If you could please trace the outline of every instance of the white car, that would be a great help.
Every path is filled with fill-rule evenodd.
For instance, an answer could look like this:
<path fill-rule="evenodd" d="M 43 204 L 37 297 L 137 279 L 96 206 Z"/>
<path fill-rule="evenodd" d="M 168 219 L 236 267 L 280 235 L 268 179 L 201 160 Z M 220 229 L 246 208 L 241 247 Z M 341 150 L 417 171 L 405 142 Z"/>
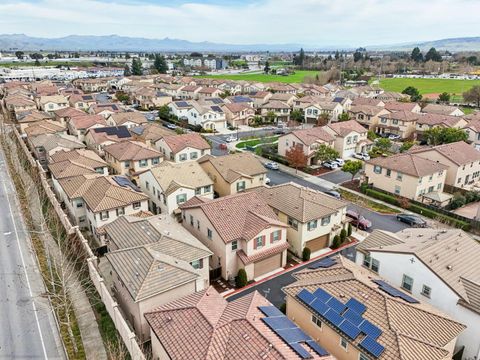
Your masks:
<path fill-rule="evenodd" d="M 334 160 L 333 161 L 338 164 L 339 167 L 342 167 L 345 163 L 345 162 L 342 158 L 338 158 Z"/>
<path fill-rule="evenodd" d="M 237 139 L 235 136 L 231 136 L 227 137 L 225 141 L 228 143 L 234 142 L 238 140 Z"/>
<path fill-rule="evenodd" d="M 370 155 L 369 157 L 368 153 L 355 153 L 353 156 L 354 158 L 367 161 L 368 160 L 370 160 Z"/>
<path fill-rule="evenodd" d="M 264 183 L 266 184 L 264 185 L 269 185 L 271 182 L 270 178 L 266 177 L 265 178 Z"/>
<path fill-rule="evenodd" d="M 333 170 L 333 169 L 337 169 L 338 168 L 338 164 L 334 161 L 327 161 L 322 164 L 323 167 Z"/>

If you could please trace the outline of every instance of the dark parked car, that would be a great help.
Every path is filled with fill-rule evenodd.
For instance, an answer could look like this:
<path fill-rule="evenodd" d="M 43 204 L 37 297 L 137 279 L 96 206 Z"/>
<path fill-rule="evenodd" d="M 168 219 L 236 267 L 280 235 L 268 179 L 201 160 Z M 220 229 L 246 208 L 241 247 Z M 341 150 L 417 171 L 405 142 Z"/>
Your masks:
<path fill-rule="evenodd" d="M 273 134 L 276 135 L 282 135 L 286 133 L 287 132 L 283 129 L 277 129 L 273 131 Z"/>
<path fill-rule="evenodd" d="M 358 227 L 358 229 L 362 230 L 366 230 L 372 226 L 372 223 L 364 217 L 360 215 L 356 212 L 352 210 L 347 210 L 346 215 L 348 217 L 352 219 L 351 223 L 353 227 Z"/>
<path fill-rule="evenodd" d="M 426 227 L 427 223 L 421 217 L 411 214 L 401 213 L 396 216 L 397 220 L 405 223 L 413 227 Z"/>

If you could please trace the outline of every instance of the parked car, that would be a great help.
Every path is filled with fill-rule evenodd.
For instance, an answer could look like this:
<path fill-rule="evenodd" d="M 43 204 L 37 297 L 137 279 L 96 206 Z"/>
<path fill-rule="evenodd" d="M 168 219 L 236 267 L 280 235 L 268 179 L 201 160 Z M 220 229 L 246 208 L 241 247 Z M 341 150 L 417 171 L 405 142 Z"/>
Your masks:
<path fill-rule="evenodd" d="M 271 181 L 270 178 L 266 177 L 265 178 L 264 182 L 266 185 L 270 185 Z"/>
<path fill-rule="evenodd" d="M 228 137 L 227 137 L 225 141 L 228 143 L 237 141 L 238 140 L 237 137 L 236 137 L 232 135 Z"/>
<path fill-rule="evenodd" d="M 362 153 L 363 160 L 368 161 L 366 160 L 370 160 L 370 156 L 369 154 L 364 152 L 365 153 Z"/>
<path fill-rule="evenodd" d="M 275 129 L 273 132 L 274 135 L 282 135 L 286 133 L 287 132 L 283 129 Z"/>
<path fill-rule="evenodd" d="M 356 212 L 352 210 L 347 210 L 346 215 L 348 217 L 352 219 L 351 223 L 353 227 L 357 227 L 361 230 L 365 230 L 369 229 L 372 225 L 371 221 L 368 220 L 364 217 Z"/>
<path fill-rule="evenodd" d="M 333 197 L 337 199 L 341 199 L 341 194 L 339 192 L 332 190 L 327 190 L 329 191 L 324 191 L 324 193 Z"/>
<path fill-rule="evenodd" d="M 400 135 L 394 134 L 390 134 L 388 137 L 388 139 L 393 140 L 397 140 L 401 138 Z"/>
<path fill-rule="evenodd" d="M 327 161 L 322 164 L 323 167 L 330 169 L 336 169 L 338 168 L 338 164 L 334 161 Z"/>
<path fill-rule="evenodd" d="M 336 162 L 340 168 L 341 167 L 345 164 L 345 162 L 342 158 L 338 158 L 334 160 L 335 164 Z"/>
<path fill-rule="evenodd" d="M 274 162 L 268 162 L 263 165 L 268 169 L 273 170 L 278 170 L 279 168 L 278 164 Z"/>
<path fill-rule="evenodd" d="M 416 215 L 404 213 L 403 213 L 396 215 L 397 220 L 405 223 L 413 227 L 426 227 L 427 225 L 426 221 L 424 220 L 420 217 Z"/>
<path fill-rule="evenodd" d="M 367 161 L 365 160 L 370 160 L 370 157 L 368 153 L 357 153 L 353 154 L 353 157 L 357 159 L 363 160 Z"/>
<path fill-rule="evenodd" d="M 169 129 L 175 130 L 177 127 L 175 124 L 169 123 L 165 125 L 167 126 L 166 127 Z"/>

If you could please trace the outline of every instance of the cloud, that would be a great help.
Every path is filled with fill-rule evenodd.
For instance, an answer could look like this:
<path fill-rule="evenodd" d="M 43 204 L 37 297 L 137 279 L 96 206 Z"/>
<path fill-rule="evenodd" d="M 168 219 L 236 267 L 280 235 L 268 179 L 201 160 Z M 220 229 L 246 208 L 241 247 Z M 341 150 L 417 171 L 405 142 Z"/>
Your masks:
<path fill-rule="evenodd" d="M 0 30 L 6 33 L 25 33 L 32 36 L 59 37 L 71 34 L 105 35 L 112 34 L 153 38 L 169 37 L 194 41 L 209 41 L 239 44 L 264 43 L 300 43 L 312 46 L 350 45 L 354 46 L 427 40 L 460 36 L 475 36 L 480 10 L 480 2 L 476 0 L 435 0 L 429 1 L 407 0 L 294 0 L 211 1 L 192 0 L 188 1 L 96 0 L 69 1 L 61 0 L 50 0 L 22 1 L 4 0 L 0 5 Z"/>

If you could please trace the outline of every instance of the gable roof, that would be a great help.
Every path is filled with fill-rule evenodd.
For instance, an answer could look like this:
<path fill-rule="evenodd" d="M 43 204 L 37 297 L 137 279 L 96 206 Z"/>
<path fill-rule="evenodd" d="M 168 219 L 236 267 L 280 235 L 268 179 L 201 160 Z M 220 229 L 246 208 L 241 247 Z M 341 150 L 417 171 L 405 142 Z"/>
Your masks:
<path fill-rule="evenodd" d="M 329 143 L 335 140 L 334 136 L 329 133 L 321 127 L 313 127 L 315 128 L 307 129 L 295 130 L 292 132 L 282 136 L 287 136 L 290 134 L 292 134 L 298 138 L 301 142 L 307 146 L 309 146 L 314 143 L 320 140 L 321 141 Z"/>
<path fill-rule="evenodd" d="M 338 135 L 342 137 L 347 135 L 354 131 L 360 134 L 366 133 L 368 131 L 364 127 L 355 120 L 347 120 L 349 121 L 344 121 L 332 123 L 324 126 L 329 128 L 332 130 Z"/>
<path fill-rule="evenodd" d="M 462 141 L 452 143 L 439 145 L 437 146 L 416 147 L 409 152 L 416 154 L 420 156 L 428 156 L 428 151 L 435 151 L 439 153 L 454 163 L 460 165 L 469 164 L 476 161 L 480 161 L 480 152 L 478 151 L 468 144 Z"/>
<path fill-rule="evenodd" d="M 411 122 L 416 121 L 422 116 L 420 114 L 409 111 L 402 110 L 400 111 L 396 111 L 392 112 L 389 114 L 381 115 L 382 118 L 399 120 L 407 122 Z"/>
<path fill-rule="evenodd" d="M 104 152 L 110 154 L 114 158 L 119 161 L 123 161 L 128 160 L 134 161 L 155 158 L 159 158 L 163 156 L 162 153 L 157 150 L 153 149 L 149 147 L 143 143 L 135 141 L 128 140 L 111 144 L 104 147 Z"/>
<path fill-rule="evenodd" d="M 440 163 L 409 153 L 402 153 L 386 157 L 378 157 L 367 161 L 368 164 L 377 165 L 388 169 L 392 169 L 402 173 L 418 177 L 433 174 L 440 171 L 449 169 L 448 167 Z"/>
<path fill-rule="evenodd" d="M 421 110 L 426 113 L 430 113 L 442 115 L 449 115 L 460 108 L 452 106 L 437 104 L 428 104 Z"/>
<path fill-rule="evenodd" d="M 117 126 L 122 125 L 127 122 L 132 122 L 138 124 L 144 124 L 148 122 L 144 115 L 140 112 L 133 112 L 129 111 L 131 112 L 123 112 L 115 113 L 110 115 L 110 119 L 112 119 Z"/>
<path fill-rule="evenodd" d="M 172 135 L 168 136 L 164 136 L 163 139 L 173 153 L 178 153 L 184 149 L 189 147 L 200 150 L 205 150 L 210 149 L 210 146 L 206 140 L 200 135 L 196 133 L 187 133 L 189 134 Z"/>
<path fill-rule="evenodd" d="M 131 135 L 126 126 L 115 126 L 111 127 L 92 128 L 87 131 L 86 135 L 90 134 L 93 139 L 95 144 L 102 144 L 108 141 L 116 142 L 123 141 L 131 139 Z"/>
<path fill-rule="evenodd" d="M 75 129 L 79 130 L 83 129 L 87 129 L 95 125 L 100 125 L 107 126 L 107 123 L 104 117 L 100 115 L 91 115 L 83 113 L 85 114 L 78 116 L 73 117 L 69 121 L 69 122 Z"/>
<path fill-rule="evenodd" d="M 432 126 L 437 125 L 444 125 L 447 127 L 453 127 L 461 121 L 463 121 L 462 117 L 446 115 L 433 113 L 425 113 L 418 117 L 417 122 L 419 124 L 424 124 Z"/>
<path fill-rule="evenodd" d="M 128 130 L 133 134 L 139 137 L 138 138 L 145 140 L 149 140 L 153 142 L 157 141 L 161 138 L 165 136 L 169 136 L 175 134 L 173 131 L 166 128 L 156 123 L 149 123 L 137 126 L 136 126 Z"/>
<path fill-rule="evenodd" d="M 54 134 L 42 134 L 29 139 L 34 147 L 43 147 L 47 153 L 54 149 L 58 148 L 71 149 L 80 149 L 85 148 L 85 144 L 79 141 L 75 137 L 68 135 L 56 133 Z"/>
<path fill-rule="evenodd" d="M 371 116 L 375 116 L 381 112 L 383 111 L 384 112 L 388 111 L 383 107 L 371 105 L 361 104 L 359 105 L 352 105 L 349 111 L 352 113 L 362 113 Z"/>
<path fill-rule="evenodd" d="M 202 198 L 200 203 L 188 201 L 180 206 L 181 209 L 188 209 L 197 208 L 201 209 L 209 220 L 225 243 L 242 239 L 249 241 L 260 232 L 264 229 L 270 226 L 274 226 L 287 227 L 284 223 L 280 222 L 274 212 L 262 198 L 256 192 L 245 192 L 219 198 L 212 200 Z"/>
<path fill-rule="evenodd" d="M 48 119 L 46 120 L 42 120 L 27 124 L 23 131 L 24 131 L 27 136 L 31 137 L 43 134 L 49 134 L 62 133 L 66 131 L 66 127 L 59 122 L 52 120 Z"/>
<path fill-rule="evenodd" d="M 392 112 L 401 111 L 405 111 L 412 112 L 418 105 L 417 103 L 407 102 L 402 102 L 393 101 L 385 103 L 385 108 L 390 111 Z"/>
<path fill-rule="evenodd" d="M 227 183 L 232 183 L 242 177 L 252 178 L 253 176 L 267 173 L 267 171 L 260 161 L 252 154 L 245 152 L 243 153 L 230 154 L 228 155 L 219 157 L 207 156 L 202 157 L 197 161 L 201 164 L 209 162 Z"/>
<path fill-rule="evenodd" d="M 49 166 L 50 171 L 55 178 L 58 179 L 66 177 L 95 173 L 95 168 L 102 168 L 107 166 L 107 163 L 94 152 L 90 150 L 82 149 L 75 149 L 70 151 L 62 150 L 51 155 L 51 159 Z"/>
<path fill-rule="evenodd" d="M 55 111 L 54 112 L 55 115 L 61 118 L 68 117 L 72 118 L 77 116 L 81 116 L 87 114 L 83 111 L 79 110 L 75 108 L 70 107 L 66 107 Z"/>

